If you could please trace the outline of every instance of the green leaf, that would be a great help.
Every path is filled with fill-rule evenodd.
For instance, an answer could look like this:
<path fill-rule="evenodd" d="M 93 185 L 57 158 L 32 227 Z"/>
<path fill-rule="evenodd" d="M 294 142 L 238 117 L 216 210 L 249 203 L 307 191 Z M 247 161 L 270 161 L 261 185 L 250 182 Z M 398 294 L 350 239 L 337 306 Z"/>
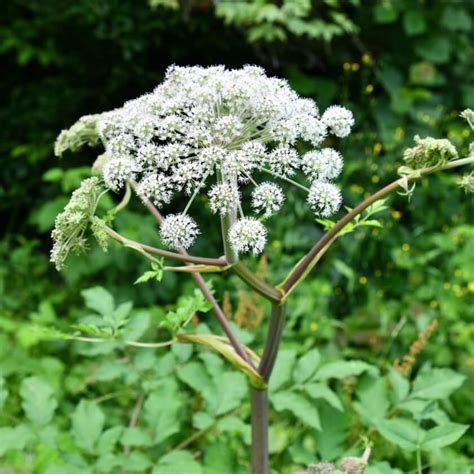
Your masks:
<path fill-rule="evenodd" d="M 157 264 L 156 262 L 152 262 L 151 265 L 152 270 L 144 272 L 133 284 L 137 284 L 147 282 L 152 279 L 159 282 L 162 280 L 163 274 L 163 265 L 161 264 Z"/>
<path fill-rule="evenodd" d="M 194 427 L 199 430 L 204 430 L 208 428 L 214 424 L 215 422 L 215 418 L 207 413 L 203 412 L 198 412 L 193 415 L 193 427 Z"/>
<path fill-rule="evenodd" d="M 208 449 L 206 449 L 204 459 L 204 470 L 205 474 L 213 474 L 234 473 L 235 459 L 232 449 L 226 444 L 222 442 L 218 442 L 210 445 Z"/>
<path fill-rule="evenodd" d="M 233 435 L 237 434 L 241 436 L 246 444 L 250 446 L 251 439 L 250 432 L 251 434 L 251 429 L 250 425 L 246 424 L 242 419 L 236 416 L 227 416 L 218 421 L 218 430 L 222 433 L 230 433 Z"/>
<path fill-rule="evenodd" d="M 407 35 L 412 36 L 424 33 L 426 30 L 426 24 L 425 15 L 423 11 L 419 9 L 415 10 L 409 10 L 405 11 L 403 18 L 403 24 L 405 31 Z"/>
<path fill-rule="evenodd" d="M 9 393 L 6 387 L 6 383 L 4 378 L 1 375 L 0 378 L 0 408 L 2 408 L 7 398 Z"/>
<path fill-rule="evenodd" d="M 174 451 L 160 458 L 158 464 L 153 469 L 152 474 L 176 474 L 180 473 L 193 474 L 203 474 L 202 469 L 198 462 L 196 462 L 191 454 L 187 451 Z"/>
<path fill-rule="evenodd" d="M 321 421 L 322 431 L 315 431 L 314 436 L 317 452 L 322 460 L 333 461 L 340 458 L 346 451 L 346 440 L 348 431 L 350 430 L 351 422 L 349 415 L 339 411 L 326 404 L 322 404 L 319 410 Z"/>
<path fill-rule="evenodd" d="M 105 317 L 109 315 L 113 312 L 115 307 L 114 300 L 113 296 L 105 289 L 102 287 L 98 286 L 81 291 L 81 295 L 84 297 L 85 303 L 88 308 L 93 310 Z"/>
<path fill-rule="evenodd" d="M 98 441 L 97 446 L 97 453 L 101 455 L 108 453 L 113 451 L 115 447 L 123 432 L 124 428 L 121 426 L 115 426 L 111 428 L 104 431 L 101 435 Z"/>
<path fill-rule="evenodd" d="M 215 408 L 215 415 L 222 415 L 240 406 L 247 394 L 248 389 L 245 376 L 243 374 L 234 372 L 226 372 L 215 377 L 214 385 L 217 389 L 214 394 Z"/>
<path fill-rule="evenodd" d="M 95 444 L 102 432 L 105 420 L 105 416 L 100 407 L 95 402 L 83 399 L 82 399 L 72 415 L 72 435 L 77 446 L 89 452 L 93 452 Z"/>
<path fill-rule="evenodd" d="M 120 441 L 122 445 L 127 446 L 152 446 L 153 442 L 149 434 L 141 428 L 137 427 L 130 427 L 124 429 Z"/>
<path fill-rule="evenodd" d="M 143 406 L 144 418 L 149 426 L 153 428 L 155 433 L 154 442 L 160 443 L 179 431 L 179 420 L 182 409 L 182 402 L 178 392 L 177 384 L 173 378 L 163 379 L 160 386 L 155 389 L 146 399 Z"/>
<path fill-rule="evenodd" d="M 371 462 L 364 472 L 364 474 L 405 474 L 401 470 L 396 468 L 392 468 L 388 462 L 377 462 L 373 463 Z"/>
<path fill-rule="evenodd" d="M 318 383 L 311 383 L 304 386 L 304 389 L 312 399 L 324 399 L 329 405 L 338 410 L 342 412 L 343 410 L 343 406 L 338 396 L 328 387 L 322 384 Z"/>
<path fill-rule="evenodd" d="M 441 64 L 445 63 L 449 60 L 451 53 L 451 44 L 448 38 L 442 35 L 432 35 L 418 40 L 415 46 L 415 50 L 419 56 L 426 60 L 436 64 Z"/>
<path fill-rule="evenodd" d="M 20 451 L 24 449 L 29 442 L 34 438 L 34 434 L 24 425 L 20 425 L 13 428 L 7 427 L 0 428 L 0 456 L 3 456 L 7 451 L 12 450 L 16 450 Z"/>
<path fill-rule="evenodd" d="M 365 362 L 356 360 L 354 361 L 338 361 L 329 363 L 324 365 L 318 370 L 312 380 L 326 380 L 331 378 L 342 379 L 351 376 L 359 375 L 364 372 L 368 372 L 370 374 L 375 376 L 378 375 L 379 371 L 375 366 L 370 365 Z"/>
<path fill-rule="evenodd" d="M 293 413 L 294 416 L 302 422 L 320 431 L 321 427 L 319 415 L 317 408 L 303 396 L 294 392 L 286 391 L 272 394 L 271 401 L 275 410 L 278 411 L 288 410 Z"/>
<path fill-rule="evenodd" d="M 440 24 L 450 31 L 469 31 L 472 27 L 472 20 L 471 16 L 467 10 L 461 6 L 458 7 L 454 6 L 449 6 L 442 11 Z"/>
<path fill-rule="evenodd" d="M 433 450 L 442 448 L 456 442 L 468 429 L 470 425 L 466 425 L 455 423 L 448 423 L 443 425 L 435 427 L 427 431 L 421 445 L 422 449 L 427 450 Z"/>
<path fill-rule="evenodd" d="M 270 391 L 275 391 L 277 390 L 291 379 L 291 375 L 296 361 L 296 351 L 292 350 L 281 350 L 278 355 L 276 361 L 274 370 L 270 379 L 269 386 Z"/>
<path fill-rule="evenodd" d="M 386 414 L 390 405 L 388 397 L 387 378 L 375 378 L 368 376 L 364 376 L 361 380 L 356 391 L 358 401 L 354 403 L 354 407 L 361 416 L 364 423 L 370 425 L 375 423 L 377 419 L 383 418 Z"/>
<path fill-rule="evenodd" d="M 203 364 L 197 361 L 193 361 L 183 366 L 178 370 L 177 375 L 182 382 L 191 387 L 194 391 L 202 393 L 205 398 L 214 391 L 213 383 L 206 370 Z"/>
<path fill-rule="evenodd" d="M 399 13 L 392 1 L 386 2 L 378 2 L 373 9 L 374 18 L 377 23 L 386 24 L 395 22 L 398 17 Z"/>
<path fill-rule="evenodd" d="M 448 397 L 463 384 L 466 378 L 464 375 L 457 373 L 450 369 L 444 368 L 442 369 L 433 369 L 420 372 L 415 380 L 411 396 L 419 398 L 432 400 L 439 399 L 443 399 Z"/>
<path fill-rule="evenodd" d="M 136 471 L 141 473 L 145 472 L 148 468 L 152 466 L 152 463 L 148 457 L 144 453 L 137 451 L 132 451 L 126 456 L 124 458 L 121 464 L 122 468 L 126 471 Z"/>
<path fill-rule="evenodd" d="M 376 423 L 376 428 L 383 437 L 401 448 L 410 451 L 414 451 L 417 449 L 418 441 L 418 436 L 421 436 L 423 432 L 416 423 L 410 420 L 402 418 L 394 418 L 387 420 L 381 420 Z"/>
<path fill-rule="evenodd" d="M 22 407 L 28 419 L 34 423 L 40 425 L 44 425 L 50 422 L 58 405 L 51 387 L 44 381 L 38 377 L 34 376 L 23 380 L 20 390 L 20 394 L 22 399 Z"/>
<path fill-rule="evenodd" d="M 410 389 L 410 384 L 408 380 L 398 371 L 390 367 L 388 376 L 391 386 L 395 395 L 396 403 L 398 403 L 403 400 L 407 397 Z"/>
<path fill-rule="evenodd" d="M 298 359 L 293 373 L 293 377 L 294 381 L 298 384 L 302 383 L 309 379 L 315 372 L 319 364 L 321 357 L 319 351 L 316 349 L 312 349 Z"/>

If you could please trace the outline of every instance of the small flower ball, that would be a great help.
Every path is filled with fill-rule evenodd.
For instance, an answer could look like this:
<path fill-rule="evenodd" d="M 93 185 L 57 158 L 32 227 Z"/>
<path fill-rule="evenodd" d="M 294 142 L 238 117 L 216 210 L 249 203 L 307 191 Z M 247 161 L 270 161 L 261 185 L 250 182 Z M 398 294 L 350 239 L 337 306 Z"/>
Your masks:
<path fill-rule="evenodd" d="M 354 124 L 354 118 L 352 112 L 344 107 L 339 106 L 335 105 L 336 106 L 330 106 L 324 113 L 322 117 L 323 122 L 330 130 L 332 134 L 338 137 L 343 138 L 349 135 Z"/>
<path fill-rule="evenodd" d="M 325 218 L 329 217 L 338 211 L 342 203 L 342 196 L 338 187 L 332 183 L 321 181 L 315 181 L 312 185 L 308 194 L 307 201 L 316 216 Z"/>
<path fill-rule="evenodd" d="M 310 151 L 305 154 L 302 159 L 302 168 L 304 173 L 309 176 L 312 181 L 318 180 L 323 181 L 331 181 L 339 176 L 343 167 L 343 160 L 341 154 L 337 151 L 331 148 L 325 148 L 319 151 Z"/>
<path fill-rule="evenodd" d="M 269 161 L 272 171 L 285 176 L 290 176 L 294 175 L 296 171 L 300 164 L 300 159 L 296 150 L 288 145 L 281 145 L 276 148 L 270 153 L 269 157 Z"/>
<path fill-rule="evenodd" d="M 106 162 L 103 169 L 103 176 L 106 186 L 114 191 L 118 191 L 124 186 L 125 182 L 135 178 L 136 168 L 136 164 L 130 158 L 115 158 Z"/>
<path fill-rule="evenodd" d="M 239 220 L 230 228 L 228 236 L 231 245 L 234 250 L 239 253 L 246 253 L 251 252 L 255 255 L 259 254 L 263 251 L 266 241 L 267 231 L 261 222 L 253 218 L 243 218 Z"/>
<path fill-rule="evenodd" d="M 187 249 L 193 244 L 197 236 L 200 232 L 196 223 L 191 217 L 185 214 L 170 214 L 162 222 L 160 230 L 160 235 L 164 244 L 175 249 L 182 248 Z"/>
<path fill-rule="evenodd" d="M 255 210 L 263 213 L 265 217 L 269 217 L 274 213 L 280 210 L 284 201 L 284 195 L 280 186 L 270 182 L 263 182 L 265 183 L 258 184 L 252 193 L 252 206 Z"/>
<path fill-rule="evenodd" d="M 164 204 L 168 204 L 171 200 L 173 195 L 174 185 L 172 178 L 164 174 L 158 173 L 151 173 L 142 178 L 142 180 L 138 183 L 136 191 L 139 197 L 144 201 L 147 199 L 151 200 L 155 206 L 160 207 Z"/>
<path fill-rule="evenodd" d="M 214 214 L 218 213 L 221 215 L 227 214 L 231 211 L 237 207 L 240 198 L 238 188 L 228 183 L 220 183 L 212 187 L 209 193 L 209 203 L 211 210 Z"/>

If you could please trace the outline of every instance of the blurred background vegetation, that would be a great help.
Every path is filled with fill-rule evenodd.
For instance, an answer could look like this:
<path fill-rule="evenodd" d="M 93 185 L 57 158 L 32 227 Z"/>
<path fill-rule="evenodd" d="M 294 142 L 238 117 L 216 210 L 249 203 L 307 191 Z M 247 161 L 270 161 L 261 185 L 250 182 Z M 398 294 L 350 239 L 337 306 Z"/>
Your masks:
<path fill-rule="evenodd" d="M 154 472 L 199 472 L 203 461 L 204 472 L 244 472 L 248 461 L 248 407 L 244 381 L 209 354 L 195 349 L 200 362 L 188 363 L 191 347 L 146 351 L 43 340 L 39 326 L 69 327 L 96 309 L 90 295 L 114 304 L 132 301 L 136 335 L 157 339 L 156 322 L 184 291 L 192 295 L 192 283 L 184 276 L 166 275 L 161 283 L 131 284 L 147 267 L 134 253 L 112 247 L 106 255 L 94 246 L 89 256 L 70 259 L 67 269 L 59 275 L 49 263 L 50 233 L 54 218 L 83 178 L 89 175 L 94 152 L 87 149 L 58 161 L 52 153 L 55 136 L 82 115 L 109 110 L 156 87 L 169 64 L 241 66 L 248 63 L 261 64 L 269 74 L 284 77 L 301 94 L 315 99 L 321 109 L 334 102 L 352 108 L 356 118 L 355 133 L 341 144 L 346 163 L 342 185 L 346 205 L 350 206 L 395 177 L 403 149 L 412 144 L 413 135 L 447 137 L 466 152 L 470 129 L 457 115 L 466 107 L 474 107 L 474 3 L 469 0 L 249 0 L 245 1 L 175 0 L 11 0 L 3 4 L 0 19 L 0 122 L 0 158 L 2 162 L 0 209 L 2 227 L 0 285 L 0 426 L 26 426 L 9 448 L 0 428 L 0 466 L 3 472 L 122 472 L 146 472 L 154 462 Z M 449 368 L 468 377 L 450 400 L 441 400 L 442 408 L 458 423 L 472 423 L 474 400 L 474 200 L 457 189 L 452 174 L 423 180 L 411 200 L 395 195 L 382 216 L 383 228 L 363 229 L 340 240 L 290 301 L 288 326 L 283 345 L 286 354 L 277 384 L 289 384 L 295 358 L 316 347 L 327 360 L 359 359 L 385 370 L 404 355 L 429 325 L 438 324 L 413 362 L 412 377 L 423 367 Z M 289 472 L 316 459 L 333 460 L 360 442 L 360 436 L 369 436 L 374 445 L 372 474 L 409 472 L 414 469 L 413 456 L 375 434 L 354 401 L 363 404 L 364 394 L 351 376 L 332 387 L 344 403 L 343 415 L 331 403 L 318 405 L 325 435 L 306 425 L 296 409 L 272 414 L 272 451 L 274 472 Z M 322 232 L 306 211 L 302 195 L 288 197 L 288 214 L 272 223 L 267 261 L 253 262 L 275 283 Z M 223 282 L 216 278 L 213 286 L 221 300 L 225 289 L 236 288 L 225 295 L 226 310 L 247 344 L 260 348 L 266 318 L 262 301 L 241 289 L 234 278 Z M 452 447 L 424 455 L 425 472 L 469 474 L 474 453 L 474 434 L 472 430 Z M 119 216 L 117 225 L 125 235 L 152 243 L 157 241 L 156 226 L 136 204 Z M 210 407 L 205 387 L 223 373 L 235 390 L 219 409 Z M 160 420 L 153 442 L 137 429 L 124 436 L 117 428 L 127 426 L 136 408 L 150 424 Z M 28 418 L 28 390 L 43 394 L 45 421 Z M 217 255 L 220 251 L 217 232 L 201 240 L 195 253 Z M 218 332 L 210 315 L 199 315 L 199 319 Z M 206 372 L 190 382 L 183 369 L 190 373 Z M 94 428 L 101 446 L 91 446 Z M 205 418 L 209 415 L 222 421 L 219 426 Z M 86 425 L 93 418 L 99 426 Z"/>

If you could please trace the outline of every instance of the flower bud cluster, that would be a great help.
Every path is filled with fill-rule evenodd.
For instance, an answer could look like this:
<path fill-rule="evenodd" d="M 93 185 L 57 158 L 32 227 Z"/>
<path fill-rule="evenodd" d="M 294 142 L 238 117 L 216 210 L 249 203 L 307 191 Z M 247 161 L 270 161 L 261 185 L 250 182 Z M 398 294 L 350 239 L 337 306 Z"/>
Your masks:
<path fill-rule="evenodd" d="M 409 167 L 416 169 L 440 165 L 457 158 L 458 154 L 456 149 L 450 141 L 446 139 L 436 139 L 431 137 L 421 138 L 417 135 L 414 138 L 416 146 L 406 149 L 404 153 L 404 160 Z"/>
<path fill-rule="evenodd" d="M 70 251 L 79 253 L 85 250 L 87 241 L 84 235 L 90 222 L 93 217 L 101 189 L 99 178 L 93 177 L 82 181 L 81 185 L 78 189 L 74 191 L 69 202 L 61 213 L 56 216 L 54 228 L 52 234 L 52 238 L 54 243 L 50 255 L 50 261 L 55 264 L 58 271 L 62 269 L 65 261 Z M 102 240 L 100 243 L 104 248 L 106 243 Z"/>

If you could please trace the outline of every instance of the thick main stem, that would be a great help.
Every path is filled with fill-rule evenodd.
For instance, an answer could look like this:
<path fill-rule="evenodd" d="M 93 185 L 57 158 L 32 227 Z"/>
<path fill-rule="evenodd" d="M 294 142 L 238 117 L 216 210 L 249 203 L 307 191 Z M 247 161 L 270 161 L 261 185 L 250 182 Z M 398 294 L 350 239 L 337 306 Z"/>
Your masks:
<path fill-rule="evenodd" d="M 268 394 L 267 390 L 259 390 L 252 387 L 251 390 L 251 437 L 252 441 L 251 446 L 251 470 L 252 474 L 268 474 L 269 470 L 268 434 Z"/>
<path fill-rule="evenodd" d="M 252 474 L 268 474 L 269 470 L 268 424 L 268 390 L 259 390 L 251 388 L 251 409 L 252 447 L 251 451 L 252 467 Z M 285 319 L 285 305 L 273 302 L 267 337 L 262 358 L 258 370 L 263 379 L 267 382 L 269 381 L 276 359 L 283 331 Z"/>

